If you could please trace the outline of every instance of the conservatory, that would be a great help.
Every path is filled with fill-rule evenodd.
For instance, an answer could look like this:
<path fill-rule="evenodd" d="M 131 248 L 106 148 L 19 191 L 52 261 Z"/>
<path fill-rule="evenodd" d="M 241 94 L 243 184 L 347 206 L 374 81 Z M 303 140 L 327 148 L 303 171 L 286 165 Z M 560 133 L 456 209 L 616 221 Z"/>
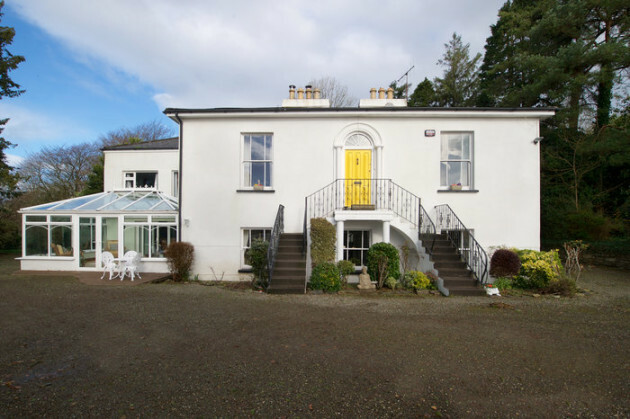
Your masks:
<path fill-rule="evenodd" d="M 168 272 L 164 251 L 166 247 L 178 238 L 178 200 L 154 189 L 129 189 L 99 193 L 20 209 L 23 221 L 21 270 L 101 270 L 101 254 L 106 251 L 112 253 L 116 259 L 129 250 L 135 250 L 143 257 L 140 268 L 141 272 Z"/>

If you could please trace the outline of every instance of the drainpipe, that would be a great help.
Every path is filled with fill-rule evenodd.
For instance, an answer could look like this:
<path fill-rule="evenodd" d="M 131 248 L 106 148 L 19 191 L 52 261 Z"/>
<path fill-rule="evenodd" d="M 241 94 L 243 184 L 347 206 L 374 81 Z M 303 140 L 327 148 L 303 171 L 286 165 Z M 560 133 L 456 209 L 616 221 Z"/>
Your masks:
<path fill-rule="evenodd" d="M 183 123 L 177 112 L 174 117 L 178 121 L 179 127 L 179 174 L 178 179 L 179 183 L 178 192 L 179 190 L 178 205 L 178 236 L 177 240 L 181 242 L 183 225 L 182 222 L 182 189 L 183 181 L 182 183 L 183 175 Z"/>

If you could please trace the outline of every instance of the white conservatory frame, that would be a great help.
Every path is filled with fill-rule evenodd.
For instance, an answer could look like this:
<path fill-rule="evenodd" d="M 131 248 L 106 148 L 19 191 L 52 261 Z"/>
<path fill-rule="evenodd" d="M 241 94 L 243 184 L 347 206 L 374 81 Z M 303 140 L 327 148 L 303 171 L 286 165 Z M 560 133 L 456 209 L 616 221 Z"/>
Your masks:
<path fill-rule="evenodd" d="M 126 251 L 135 250 L 143 255 L 140 268 L 142 272 L 168 272 L 166 261 L 163 255 L 163 249 L 178 237 L 177 217 L 179 208 L 177 199 L 156 190 L 143 188 L 111 191 L 49 203 L 21 209 L 22 219 L 22 245 L 21 270 L 83 270 L 92 271 L 101 270 L 102 251 L 110 251 L 116 256 L 122 256 Z M 109 237 L 102 237 L 108 227 Z"/>

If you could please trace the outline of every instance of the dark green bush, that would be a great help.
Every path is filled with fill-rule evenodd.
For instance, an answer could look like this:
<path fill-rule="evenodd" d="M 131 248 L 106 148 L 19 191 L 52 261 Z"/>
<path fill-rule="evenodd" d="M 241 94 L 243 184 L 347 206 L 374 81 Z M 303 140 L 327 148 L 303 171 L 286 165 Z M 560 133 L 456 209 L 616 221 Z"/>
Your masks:
<path fill-rule="evenodd" d="M 310 285 L 312 289 L 317 289 L 334 292 L 341 290 L 341 276 L 338 268 L 334 263 L 328 262 L 324 262 L 317 265 L 313 268 L 310 280 Z"/>
<path fill-rule="evenodd" d="M 576 281 L 566 275 L 562 275 L 557 279 L 550 281 L 548 285 L 544 288 L 542 290 L 543 293 L 554 294 L 558 294 L 566 296 L 573 296 L 577 291 Z"/>
<path fill-rule="evenodd" d="M 311 221 L 311 229 L 310 233 L 311 243 L 311 255 L 312 267 L 324 262 L 332 262 L 335 260 L 336 230 L 334 226 L 324 218 L 313 218 Z"/>
<path fill-rule="evenodd" d="M 493 285 L 501 291 L 506 290 L 512 289 L 513 287 L 512 279 L 507 277 L 500 277 L 496 278 L 493 284 Z"/>
<path fill-rule="evenodd" d="M 189 279 L 190 271 L 194 258 L 194 247 L 191 243 L 185 242 L 172 242 L 166 249 L 164 253 L 165 257 L 166 257 L 168 266 L 174 281 L 178 282 L 180 281 Z"/>
<path fill-rule="evenodd" d="M 378 283 L 379 288 L 382 286 L 386 278 L 391 277 L 398 280 L 400 277 L 399 254 L 397 248 L 391 244 L 382 242 L 373 244 L 369 249 L 367 253 L 367 268 L 372 280 Z M 379 271 L 379 265 L 382 265 L 382 269 Z"/>
<path fill-rule="evenodd" d="M 492 254 L 490 265 L 490 275 L 497 277 L 510 277 L 518 274 L 521 266 L 521 262 L 519 256 L 513 251 L 509 249 L 498 249 Z"/>
<path fill-rule="evenodd" d="M 269 243 L 262 239 L 254 239 L 246 255 L 250 265 L 252 266 L 252 271 L 255 277 L 252 285 L 257 285 L 264 288 L 267 288 L 268 272 L 268 267 L 267 256 Z"/>
<path fill-rule="evenodd" d="M 342 280 L 343 284 L 347 284 L 347 276 L 352 274 L 355 272 L 355 268 L 354 264 L 350 261 L 344 260 L 340 260 L 337 264 Z"/>

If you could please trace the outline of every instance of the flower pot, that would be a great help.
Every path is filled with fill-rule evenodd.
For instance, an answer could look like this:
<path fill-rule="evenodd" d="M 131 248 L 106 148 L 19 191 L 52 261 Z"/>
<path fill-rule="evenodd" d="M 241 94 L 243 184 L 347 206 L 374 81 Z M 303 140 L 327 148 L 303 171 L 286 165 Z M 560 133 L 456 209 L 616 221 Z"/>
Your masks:
<path fill-rule="evenodd" d="M 462 186 L 460 185 L 450 185 L 450 189 L 453 190 L 462 190 Z"/>
<path fill-rule="evenodd" d="M 255 184 L 253 187 L 254 190 L 264 190 L 264 186 L 259 184 Z"/>

